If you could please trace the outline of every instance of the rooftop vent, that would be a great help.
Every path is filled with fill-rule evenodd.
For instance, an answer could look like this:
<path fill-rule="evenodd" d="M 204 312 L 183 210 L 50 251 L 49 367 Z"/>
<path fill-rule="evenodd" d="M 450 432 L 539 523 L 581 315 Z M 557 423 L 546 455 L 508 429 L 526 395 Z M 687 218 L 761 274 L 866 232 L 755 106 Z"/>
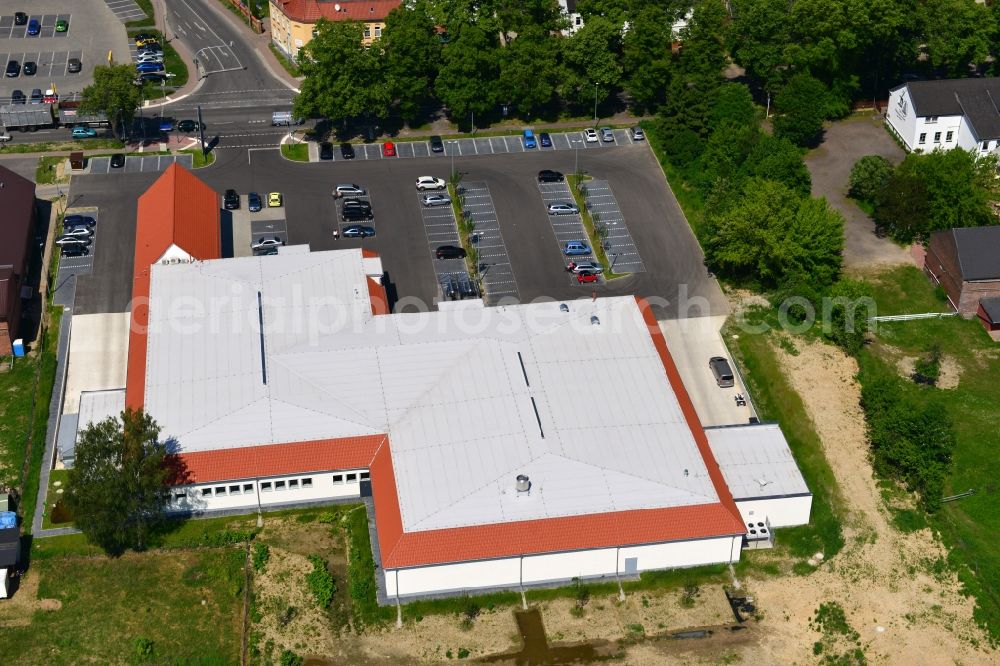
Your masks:
<path fill-rule="evenodd" d="M 531 483 L 527 475 L 519 474 L 521 475 L 517 475 L 515 483 L 515 488 L 519 494 L 526 493 L 530 493 Z"/>
<path fill-rule="evenodd" d="M 600 320 L 598 316 L 597 315 L 593 315 L 590 320 L 592 325 L 600 325 Z"/>
<path fill-rule="evenodd" d="M 564 313 L 568 313 L 569 312 L 569 308 L 568 304 L 564 303 L 560 303 L 560 311 Z"/>

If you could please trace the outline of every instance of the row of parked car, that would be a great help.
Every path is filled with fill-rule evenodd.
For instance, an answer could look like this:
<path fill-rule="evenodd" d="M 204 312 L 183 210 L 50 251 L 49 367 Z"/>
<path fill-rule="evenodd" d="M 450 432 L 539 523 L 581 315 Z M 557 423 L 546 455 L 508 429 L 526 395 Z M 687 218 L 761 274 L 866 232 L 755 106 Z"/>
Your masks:
<path fill-rule="evenodd" d="M 52 104 L 58 102 L 58 95 L 53 89 L 48 89 L 44 92 L 39 88 L 34 88 L 30 95 L 30 100 L 31 104 Z M 16 89 L 11 92 L 11 104 L 27 104 L 28 98 L 22 90 Z"/>
<path fill-rule="evenodd" d="M 73 214 L 63 217 L 63 234 L 56 238 L 55 242 L 60 248 L 62 257 L 76 257 L 85 256 L 89 254 L 94 235 L 96 220 L 92 217 L 84 215 Z"/>

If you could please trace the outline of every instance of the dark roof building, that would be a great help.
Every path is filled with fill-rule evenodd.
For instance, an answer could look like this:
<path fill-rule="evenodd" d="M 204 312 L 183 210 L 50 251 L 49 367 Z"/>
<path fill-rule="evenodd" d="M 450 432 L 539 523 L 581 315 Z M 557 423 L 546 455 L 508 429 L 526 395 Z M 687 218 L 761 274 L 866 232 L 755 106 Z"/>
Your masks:
<path fill-rule="evenodd" d="M 908 82 L 891 90 L 885 117 L 886 122 L 909 150 L 918 151 L 947 150 L 958 148 L 984 154 L 997 150 L 1000 145 L 1000 78 L 967 78 Z"/>
<path fill-rule="evenodd" d="M 12 354 L 12 340 L 17 339 L 21 315 L 21 292 L 27 278 L 30 254 L 29 248 L 35 217 L 35 184 L 0 165 L 0 209 L 4 213 L 0 218 L 0 355 Z"/>
<path fill-rule="evenodd" d="M 924 268 L 945 290 L 952 305 L 962 315 L 970 317 L 976 315 L 981 300 L 1000 297 L 1000 226 L 958 228 L 937 232 L 930 235 Z"/>

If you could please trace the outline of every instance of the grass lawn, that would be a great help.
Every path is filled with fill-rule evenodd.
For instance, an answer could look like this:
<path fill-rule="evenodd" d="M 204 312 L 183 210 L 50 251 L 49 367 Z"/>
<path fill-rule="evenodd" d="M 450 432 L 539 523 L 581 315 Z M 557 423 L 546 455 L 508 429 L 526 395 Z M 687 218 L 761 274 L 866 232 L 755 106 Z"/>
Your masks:
<path fill-rule="evenodd" d="M 146 17 L 142 19 L 126 23 L 127 29 L 138 28 L 155 25 L 155 17 L 152 5 L 152 0 L 133 0 L 145 13 Z"/>
<path fill-rule="evenodd" d="M 993 500 L 1000 468 L 996 453 L 998 408 L 996 378 L 1000 370 L 1000 349 L 977 322 L 955 317 L 879 324 L 876 344 L 867 346 L 861 357 L 862 366 L 877 372 L 897 373 L 896 362 L 901 354 L 913 357 L 925 356 L 934 345 L 939 346 L 946 360 L 951 358 L 960 368 L 958 387 L 951 389 L 921 387 L 911 382 L 903 382 L 904 389 L 939 397 L 953 420 L 957 439 L 953 467 L 946 482 L 945 495 L 975 489 L 974 495 L 948 504 L 930 519 L 930 524 L 939 531 L 951 551 L 950 557 L 966 587 L 977 598 L 976 619 L 988 627 L 994 639 L 1000 639 L 1000 550 L 996 545 L 996 535 L 1000 529 L 1000 509 Z M 916 268 L 905 268 L 885 273 L 873 279 L 880 313 L 940 311 L 945 309 L 935 288 Z"/>
<path fill-rule="evenodd" d="M 297 144 L 281 144 L 281 153 L 285 158 L 294 161 L 309 162 L 308 143 L 299 143 Z"/>
<path fill-rule="evenodd" d="M 291 76 L 296 77 L 301 76 L 301 72 L 295 63 L 291 60 L 271 42 L 267 44 L 278 61 Z"/>
<path fill-rule="evenodd" d="M 14 153 L 25 153 L 86 150 L 107 149 L 119 149 L 124 147 L 124 143 L 117 139 L 94 138 L 90 139 L 74 140 L 67 136 L 67 140 L 63 141 L 16 144 L 8 144 L 3 150 L 5 154 Z M 69 156 L 64 156 L 59 159 L 65 159 Z"/>
<path fill-rule="evenodd" d="M 35 181 L 38 184 L 52 184 L 57 181 L 56 172 L 56 166 L 67 159 L 65 156 L 44 156 L 38 158 Z M 59 182 L 68 182 L 68 178 L 64 176 Z"/>
<path fill-rule="evenodd" d="M 244 550 L 240 548 L 215 548 L 172 552 L 167 557 L 160 553 L 128 554 L 118 559 L 66 557 L 33 563 L 33 569 L 40 578 L 38 598 L 59 600 L 59 610 L 34 612 L 29 626 L 4 627 L 1 652 L 7 655 L 6 664 L 153 663 L 190 664 L 238 664 L 240 656 Z"/>
<path fill-rule="evenodd" d="M 209 151 L 206 155 L 202 150 L 196 149 L 192 150 L 186 150 L 181 152 L 193 154 L 193 169 L 201 168 L 212 165 L 215 160 L 215 152 Z"/>

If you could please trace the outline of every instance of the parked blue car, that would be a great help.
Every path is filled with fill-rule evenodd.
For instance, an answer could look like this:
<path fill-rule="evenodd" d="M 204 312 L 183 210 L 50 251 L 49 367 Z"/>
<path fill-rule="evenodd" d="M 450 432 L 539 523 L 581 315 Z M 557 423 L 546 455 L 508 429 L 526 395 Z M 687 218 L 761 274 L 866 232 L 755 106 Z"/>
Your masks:
<path fill-rule="evenodd" d="M 163 71 L 165 69 L 161 63 L 149 62 L 144 62 L 136 65 L 136 69 L 138 73 L 146 73 Z"/>
<path fill-rule="evenodd" d="M 591 254 L 591 249 L 589 245 L 582 241 L 570 241 L 565 244 L 563 252 L 567 256 L 587 255 Z"/>
<path fill-rule="evenodd" d="M 543 132 L 539 134 L 539 142 L 541 147 L 552 147 L 551 136 L 547 133 Z"/>
<path fill-rule="evenodd" d="M 524 145 L 526 149 L 532 149 L 536 148 L 536 140 L 532 130 L 528 129 L 523 130 L 523 137 Z"/>
<path fill-rule="evenodd" d="M 40 25 L 38 19 L 30 19 L 27 25 L 27 35 L 32 36 L 37 36 L 40 32 Z"/>

